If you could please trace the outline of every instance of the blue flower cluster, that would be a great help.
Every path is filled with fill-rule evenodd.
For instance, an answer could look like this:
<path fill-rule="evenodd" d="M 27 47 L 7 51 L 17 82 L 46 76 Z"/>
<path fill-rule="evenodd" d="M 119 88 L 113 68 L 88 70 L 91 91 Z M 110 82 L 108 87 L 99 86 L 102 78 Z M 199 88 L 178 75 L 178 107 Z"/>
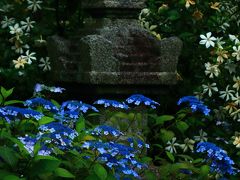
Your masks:
<path fill-rule="evenodd" d="M 82 114 L 80 113 L 85 113 L 89 110 L 94 110 L 92 111 L 98 112 L 98 111 L 95 107 L 88 104 L 83 103 L 82 101 L 77 101 L 73 100 L 71 101 L 67 101 L 62 103 L 60 110 L 60 113 L 59 114 L 63 116 L 67 115 L 68 116 L 71 118 L 75 119 L 80 118 L 78 117 Z"/>
<path fill-rule="evenodd" d="M 8 123 L 10 123 L 10 120 L 13 118 L 17 117 L 21 118 L 19 117 L 28 118 L 33 118 L 37 120 L 41 119 L 43 116 L 43 114 L 39 112 L 29 109 L 24 108 L 20 108 L 12 106 L 4 106 L 6 107 L 1 107 L 0 110 L 0 115 L 5 118 Z"/>
<path fill-rule="evenodd" d="M 138 148 L 145 148 L 143 147 L 147 148 L 150 148 L 149 144 L 144 143 L 143 141 L 137 138 L 128 138 L 127 140 L 130 144 L 131 147 L 134 147 L 135 143 L 136 144 Z"/>
<path fill-rule="evenodd" d="M 45 156 L 49 155 L 53 152 L 53 148 L 50 147 L 54 145 L 57 147 L 62 150 L 68 149 L 68 148 L 72 147 L 72 143 L 74 138 L 78 136 L 78 133 L 74 130 L 58 122 L 51 122 L 51 123 L 44 125 L 40 126 L 39 129 L 39 133 L 35 136 L 37 137 L 31 137 L 27 135 L 24 137 L 18 137 L 18 138 L 23 144 L 25 148 L 29 153 L 32 156 L 34 156 L 33 151 L 34 153 L 34 147 L 38 141 L 39 143 L 40 141 L 40 148 L 37 155 L 41 155 Z"/>
<path fill-rule="evenodd" d="M 130 104 L 133 103 L 136 105 L 140 105 L 141 103 L 147 106 L 149 106 L 153 109 L 156 109 L 156 106 L 160 105 L 159 103 L 155 101 L 140 94 L 137 94 L 133 95 L 126 99 L 126 102 Z"/>
<path fill-rule="evenodd" d="M 110 169 L 114 169 L 116 173 L 116 177 L 117 179 L 117 175 L 130 175 L 136 177 L 134 178 L 139 178 L 139 176 L 137 172 L 137 168 L 138 169 L 146 168 L 146 165 L 137 161 L 135 157 L 137 153 L 141 153 L 141 149 L 138 148 L 148 147 L 150 146 L 146 144 L 142 141 L 138 139 L 129 138 L 127 141 L 130 145 L 131 146 L 128 145 L 116 142 L 116 141 L 123 133 L 120 131 L 110 126 L 104 125 L 103 125 L 96 127 L 94 130 L 89 132 L 91 135 L 98 136 L 112 136 L 116 138 L 116 140 L 115 141 L 111 141 L 105 142 L 101 140 L 94 140 L 86 141 L 83 143 L 82 148 L 89 149 L 97 152 L 98 155 L 97 160 L 102 163 L 106 164 Z M 138 147 L 137 151 L 133 146 L 133 142 L 137 142 L 138 146 Z M 123 141 L 119 139 L 119 141 L 121 141 L 122 142 Z"/>
<path fill-rule="evenodd" d="M 43 84 L 36 84 L 34 90 L 35 95 L 37 93 L 39 93 L 44 90 L 56 93 L 61 93 L 66 89 L 59 87 L 49 87 Z"/>
<path fill-rule="evenodd" d="M 197 152 L 202 152 L 200 153 L 206 152 L 207 154 L 206 161 L 211 161 L 211 165 L 210 166 L 211 172 L 215 172 L 223 175 L 227 174 L 232 175 L 236 174 L 236 169 L 232 166 L 234 163 L 226 153 L 224 150 L 212 143 L 206 142 L 201 142 L 197 144 Z"/>
<path fill-rule="evenodd" d="M 24 136 L 26 137 L 18 137 L 18 138 L 22 143 L 24 146 L 24 147 L 33 158 L 34 155 L 34 147 L 36 144 L 40 139 L 39 137 L 35 138 L 36 137 L 31 137 L 27 135 Z M 41 146 L 38 152 L 37 151 L 38 155 L 47 156 L 51 154 L 52 153 L 52 149 L 49 148 L 41 143 Z"/>
<path fill-rule="evenodd" d="M 121 135 L 122 135 L 124 134 L 120 131 L 110 126 L 105 125 L 101 125 L 97 127 L 92 131 L 91 132 L 92 135 L 96 135 L 98 136 L 103 134 L 107 136 L 107 135 L 111 135 L 115 137 L 117 137 Z"/>
<path fill-rule="evenodd" d="M 65 149 L 72 146 L 71 144 L 74 138 L 78 136 L 78 133 L 74 130 L 58 122 L 51 122 L 51 123 L 43 125 L 39 127 L 40 133 L 41 134 L 39 134 L 41 138 L 50 138 L 50 141 L 49 139 L 48 144 L 54 144 L 61 149 Z"/>
<path fill-rule="evenodd" d="M 189 104 L 192 110 L 192 112 L 194 112 L 198 110 L 204 114 L 205 115 L 209 115 L 210 111 L 210 109 L 201 101 L 194 96 L 185 96 L 181 98 L 180 98 L 177 104 L 179 105 L 185 102 L 189 102 Z"/>
<path fill-rule="evenodd" d="M 105 109 L 107 107 L 113 106 L 112 107 L 116 108 L 127 109 L 129 108 L 128 105 L 127 105 L 124 103 L 119 102 L 114 100 L 102 99 L 100 99 L 96 101 L 95 100 L 94 104 L 104 105 Z"/>
<path fill-rule="evenodd" d="M 110 169 L 115 169 L 116 173 L 127 175 L 131 175 L 137 178 L 139 177 L 138 173 L 136 172 L 135 168 L 138 169 L 146 168 L 146 165 L 137 161 L 135 158 L 135 155 L 136 151 L 131 147 L 111 141 L 110 142 L 94 141 L 86 141 L 82 146 L 82 148 L 90 149 L 94 151 L 97 151 L 99 155 L 97 159 L 99 161 L 106 164 Z"/>
<path fill-rule="evenodd" d="M 49 110 L 54 113 L 58 112 L 59 109 L 50 101 L 44 99 L 39 97 L 31 99 L 25 101 L 24 105 L 29 107 L 34 108 L 32 107 L 42 106 L 44 109 Z"/>

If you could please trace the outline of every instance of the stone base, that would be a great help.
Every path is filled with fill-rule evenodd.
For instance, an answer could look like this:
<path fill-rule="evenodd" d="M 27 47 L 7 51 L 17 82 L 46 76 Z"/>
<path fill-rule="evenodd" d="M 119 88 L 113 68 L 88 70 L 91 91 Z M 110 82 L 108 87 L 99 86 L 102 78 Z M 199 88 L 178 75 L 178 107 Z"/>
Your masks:
<path fill-rule="evenodd" d="M 92 84 L 103 84 L 128 85 L 132 84 L 139 85 L 172 85 L 177 83 L 177 77 L 176 73 L 170 72 L 117 72 L 119 73 L 113 72 L 87 72 L 82 75 L 82 77 L 89 77 L 89 79 L 84 79 L 81 81 L 86 83 L 90 82 Z"/>

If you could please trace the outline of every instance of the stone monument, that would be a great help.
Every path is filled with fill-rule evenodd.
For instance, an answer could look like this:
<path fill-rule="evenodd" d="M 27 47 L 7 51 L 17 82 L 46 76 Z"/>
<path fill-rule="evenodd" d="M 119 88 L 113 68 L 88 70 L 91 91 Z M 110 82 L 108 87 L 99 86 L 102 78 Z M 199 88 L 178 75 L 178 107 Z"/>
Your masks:
<path fill-rule="evenodd" d="M 82 3 L 83 10 L 91 16 L 85 20 L 85 27 L 72 37 L 66 39 L 57 35 L 53 36 L 48 39 L 48 49 L 53 65 L 53 78 L 60 82 L 99 85 L 163 85 L 174 85 L 177 81 L 177 77 L 176 72 L 178 60 L 182 46 L 181 40 L 175 37 L 168 38 L 161 40 L 157 39 L 144 29 L 140 25 L 137 18 L 140 12 L 145 6 L 145 0 L 83 0 Z"/>

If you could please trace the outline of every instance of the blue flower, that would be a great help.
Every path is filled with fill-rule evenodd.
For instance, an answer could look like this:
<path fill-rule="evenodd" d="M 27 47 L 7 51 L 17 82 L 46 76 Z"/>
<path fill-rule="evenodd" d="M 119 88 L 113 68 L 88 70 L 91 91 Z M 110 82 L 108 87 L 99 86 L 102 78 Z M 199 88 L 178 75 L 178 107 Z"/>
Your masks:
<path fill-rule="evenodd" d="M 232 166 L 234 163 L 226 153 L 224 150 L 212 143 L 206 142 L 201 142 L 197 144 L 197 152 L 206 153 L 207 153 L 207 155 L 206 160 L 209 161 L 210 160 L 211 162 L 210 169 L 213 173 L 214 172 L 224 175 L 227 174 L 232 175 L 236 174 L 236 169 Z"/>
<path fill-rule="evenodd" d="M 40 137 L 43 138 L 50 138 L 50 141 L 49 139 L 48 144 L 53 144 L 57 145 L 60 149 L 65 149 L 73 145 L 71 144 L 74 138 L 78 136 L 78 133 L 74 130 L 58 122 L 51 122 L 51 123 L 43 125 L 42 124 L 39 128 L 40 132 Z"/>
<path fill-rule="evenodd" d="M 0 113 L 2 117 L 3 115 L 5 119 L 9 122 L 12 118 L 20 116 L 26 118 L 33 118 L 37 120 L 41 119 L 43 116 L 43 114 L 41 113 L 30 109 L 20 108 L 12 106 L 5 106 L 0 108 Z"/>
<path fill-rule="evenodd" d="M 61 93 L 66 89 L 59 87 L 49 87 L 43 84 L 36 84 L 34 88 L 34 94 L 39 93 L 44 90 L 45 90 L 56 93 Z"/>
<path fill-rule="evenodd" d="M 24 105 L 29 107 L 33 107 L 42 106 L 46 109 L 51 111 L 55 113 L 58 112 L 59 109 L 50 101 L 44 99 L 39 97 L 31 99 L 25 101 Z"/>
<path fill-rule="evenodd" d="M 116 137 L 124 134 L 120 131 L 110 126 L 105 125 L 101 125 L 97 127 L 92 131 L 91 132 L 92 135 L 103 135 L 101 134 L 107 135 L 111 135 Z"/>
<path fill-rule="evenodd" d="M 203 104 L 203 102 L 198 99 L 194 96 L 185 96 L 181 98 L 180 98 L 177 104 L 179 105 L 185 102 L 189 102 L 190 107 L 192 110 L 192 112 L 194 112 L 198 110 L 204 114 L 205 115 L 209 115 L 210 110 L 207 106 Z"/>
<path fill-rule="evenodd" d="M 21 141 L 24 146 L 24 147 L 28 152 L 31 156 L 34 156 L 34 148 L 35 144 L 41 139 L 38 137 L 31 137 L 27 135 L 24 136 L 26 137 L 19 137 L 17 138 Z M 47 156 L 51 154 L 52 153 L 52 149 L 51 149 L 47 147 L 41 142 L 40 144 L 41 146 L 38 152 L 38 155 Z"/>
<path fill-rule="evenodd" d="M 138 148 L 145 148 L 143 147 L 147 148 L 150 148 L 149 144 L 144 143 L 143 141 L 137 138 L 128 138 L 127 140 L 130 144 L 131 147 L 134 147 L 134 144 L 136 144 Z"/>
<path fill-rule="evenodd" d="M 139 94 L 134 94 L 136 95 L 133 95 L 126 99 L 126 102 L 130 104 L 133 103 L 136 105 L 140 105 L 141 103 L 147 106 L 149 106 L 153 109 L 156 109 L 156 104 L 157 106 L 160 105 L 159 103 L 151 99 Z"/>
<path fill-rule="evenodd" d="M 60 113 L 58 113 L 62 116 L 66 116 L 65 115 L 69 116 L 69 117 L 74 119 L 78 119 L 81 114 L 81 113 L 85 113 L 89 110 L 94 110 L 92 111 L 98 112 L 98 111 L 95 107 L 88 104 L 83 103 L 82 101 L 77 101 L 73 100 L 71 101 L 67 101 L 62 103 L 60 110 Z"/>
<path fill-rule="evenodd" d="M 139 153 L 135 149 L 126 145 L 111 141 L 109 142 L 103 142 L 100 140 L 94 140 L 90 141 L 87 141 L 83 143 L 82 148 L 84 148 L 92 150 L 97 151 L 99 155 L 96 159 L 107 166 L 112 169 L 115 169 L 116 172 L 123 175 L 131 175 L 135 177 L 139 177 L 139 176 L 135 170 L 138 169 L 146 168 L 146 165 L 137 161 L 135 157 L 136 153 Z"/>
<path fill-rule="evenodd" d="M 119 101 L 104 99 L 100 99 L 96 101 L 95 100 L 94 104 L 104 105 L 105 109 L 107 107 L 113 106 L 111 107 L 117 108 L 126 109 L 130 108 L 124 103 L 118 102 Z"/>

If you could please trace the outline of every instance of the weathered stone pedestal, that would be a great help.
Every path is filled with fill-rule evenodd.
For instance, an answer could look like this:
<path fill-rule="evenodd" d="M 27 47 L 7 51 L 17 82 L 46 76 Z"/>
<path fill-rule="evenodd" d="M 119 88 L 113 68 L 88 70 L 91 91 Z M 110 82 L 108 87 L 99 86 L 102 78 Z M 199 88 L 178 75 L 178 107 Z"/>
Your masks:
<path fill-rule="evenodd" d="M 53 36 L 48 39 L 48 45 L 49 53 L 51 57 L 53 65 L 53 78 L 59 82 L 98 85 L 124 85 L 128 86 L 147 85 L 173 85 L 177 83 L 176 71 L 178 60 L 182 46 L 181 40 L 175 37 L 164 39 L 160 41 L 155 38 L 139 25 L 137 18 L 141 9 L 145 7 L 145 0 L 85 0 L 82 4 L 83 9 L 92 17 L 85 20 L 86 24 L 84 29 L 79 30 L 79 33 L 67 39 L 57 36 Z"/>

